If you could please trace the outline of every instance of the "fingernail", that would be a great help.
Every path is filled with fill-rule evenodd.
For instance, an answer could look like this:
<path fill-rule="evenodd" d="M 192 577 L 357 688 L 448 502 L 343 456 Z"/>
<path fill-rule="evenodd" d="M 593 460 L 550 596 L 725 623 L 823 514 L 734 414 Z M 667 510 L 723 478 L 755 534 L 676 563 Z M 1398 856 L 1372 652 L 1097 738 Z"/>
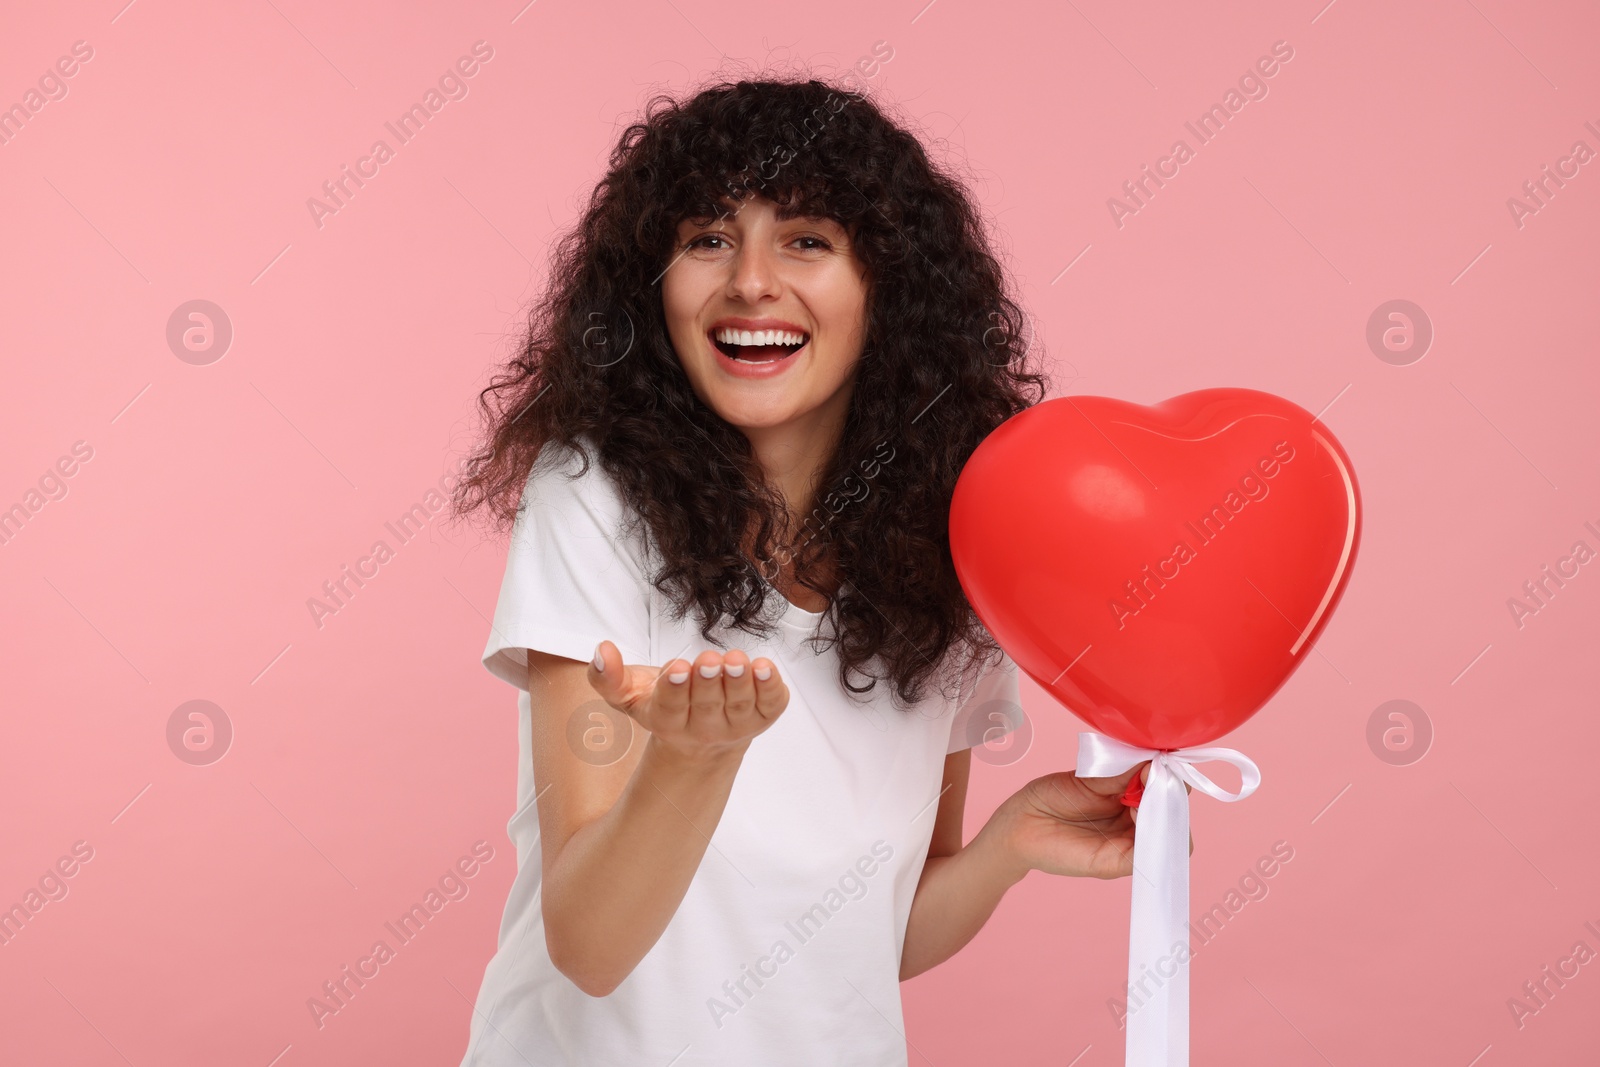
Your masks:
<path fill-rule="evenodd" d="M 721 666 L 716 663 L 711 665 L 704 665 L 699 668 L 699 672 L 702 677 L 708 679 L 716 677 L 721 670 Z"/>
<path fill-rule="evenodd" d="M 605 666 L 600 647 L 597 644 L 592 663 L 595 669 L 603 674 Z"/>
<path fill-rule="evenodd" d="M 755 677 L 759 680 L 768 680 L 771 676 L 772 672 L 770 667 L 756 667 L 754 670 Z"/>
<path fill-rule="evenodd" d="M 680 684 L 686 681 L 689 675 L 687 670 L 675 671 L 668 674 L 669 681 L 675 684 Z"/>
<path fill-rule="evenodd" d="M 724 668 L 727 674 L 732 677 L 742 677 L 745 670 L 745 665 L 741 664 L 725 664 Z"/>

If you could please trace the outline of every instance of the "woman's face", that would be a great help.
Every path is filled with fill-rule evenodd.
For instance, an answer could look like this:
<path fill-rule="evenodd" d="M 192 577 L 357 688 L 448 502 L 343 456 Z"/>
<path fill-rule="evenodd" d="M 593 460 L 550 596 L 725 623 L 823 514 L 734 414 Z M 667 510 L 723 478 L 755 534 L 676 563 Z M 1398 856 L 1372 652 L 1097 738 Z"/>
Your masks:
<path fill-rule="evenodd" d="M 742 208 L 727 200 L 730 216 L 703 224 L 680 222 L 673 257 L 662 281 L 662 300 L 670 338 L 695 392 L 717 415 L 753 436 L 772 440 L 773 431 L 836 435 L 842 428 L 865 334 L 869 278 L 844 229 L 831 219 L 803 218 L 779 221 L 774 202 L 758 195 L 745 200 Z"/>

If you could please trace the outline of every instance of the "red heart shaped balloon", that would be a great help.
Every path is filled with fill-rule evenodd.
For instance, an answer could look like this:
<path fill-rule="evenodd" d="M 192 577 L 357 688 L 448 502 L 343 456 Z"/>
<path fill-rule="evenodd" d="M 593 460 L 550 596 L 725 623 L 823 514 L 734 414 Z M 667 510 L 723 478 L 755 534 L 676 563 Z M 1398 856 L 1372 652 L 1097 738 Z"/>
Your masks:
<path fill-rule="evenodd" d="M 1209 743 L 1241 725 L 1273 695 L 1311 649 L 1344 592 L 1361 538 L 1359 492 L 1350 459 L 1326 427 L 1292 401 L 1250 389 L 1218 388 L 1184 394 L 1150 407 L 1096 396 L 1061 397 L 1037 404 L 1006 420 L 976 448 L 956 482 L 950 513 L 951 548 L 957 575 L 979 619 L 1023 671 L 1097 731 L 1142 748 L 1169 749 Z"/>

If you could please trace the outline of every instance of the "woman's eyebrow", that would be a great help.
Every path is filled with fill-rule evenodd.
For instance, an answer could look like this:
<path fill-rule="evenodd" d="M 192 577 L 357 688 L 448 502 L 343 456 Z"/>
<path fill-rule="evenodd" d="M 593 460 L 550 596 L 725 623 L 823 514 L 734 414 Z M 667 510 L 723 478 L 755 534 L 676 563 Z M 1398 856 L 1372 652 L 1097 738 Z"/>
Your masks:
<path fill-rule="evenodd" d="M 723 229 L 725 224 L 734 218 L 730 213 L 719 216 L 713 216 L 685 217 L 678 222 L 679 227 L 686 226 L 695 229 Z"/>
<path fill-rule="evenodd" d="M 849 229 L 840 220 L 829 214 L 813 214 L 797 211 L 786 213 L 780 211 L 777 216 L 780 222 L 800 221 L 809 224 L 827 224 L 836 226 L 843 230 Z"/>
<path fill-rule="evenodd" d="M 697 212 L 686 217 L 681 221 L 700 226 L 707 226 L 712 225 L 736 218 L 739 213 L 739 205 L 724 202 L 711 206 L 712 210 L 705 213 Z"/>

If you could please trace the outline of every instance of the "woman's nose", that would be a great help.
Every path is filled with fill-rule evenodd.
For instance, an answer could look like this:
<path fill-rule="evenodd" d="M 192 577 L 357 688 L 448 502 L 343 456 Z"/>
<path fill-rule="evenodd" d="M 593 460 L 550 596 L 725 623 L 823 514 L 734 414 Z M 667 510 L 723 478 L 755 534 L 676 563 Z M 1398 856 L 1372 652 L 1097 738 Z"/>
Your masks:
<path fill-rule="evenodd" d="M 776 292 L 779 287 L 778 266 L 771 250 L 759 245 L 746 245 L 739 250 L 734 260 L 732 276 L 730 280 L 730 294 L 752 304 L 762 297 Z"/>

